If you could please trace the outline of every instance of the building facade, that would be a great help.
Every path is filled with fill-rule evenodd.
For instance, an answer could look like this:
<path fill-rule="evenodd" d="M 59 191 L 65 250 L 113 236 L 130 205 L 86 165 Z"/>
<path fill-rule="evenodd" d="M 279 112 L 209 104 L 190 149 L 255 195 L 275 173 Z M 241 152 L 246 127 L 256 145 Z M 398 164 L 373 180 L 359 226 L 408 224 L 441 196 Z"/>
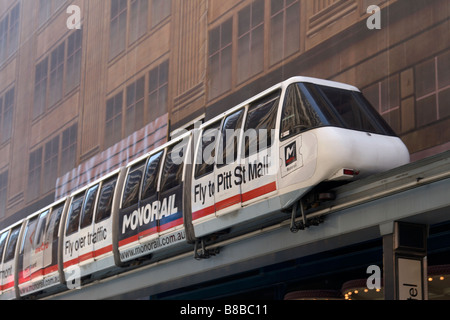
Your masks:
<path fill-rule="evenodd" d="M 359 87 L 405 143 L 415 161 L 450 149 L 450 3 L 445 0 L 424 1 L 420 0 L 192 0 L 0 0 L 0 225 L 4 227 L 30 214 L 60 197 L 166 142 L 177 129 L 190 127 L 196 121 L 209 119 L 278 82 L 296 74 L 345 82 Z M 367 10 L 373 4 L 382 11 Z"/>

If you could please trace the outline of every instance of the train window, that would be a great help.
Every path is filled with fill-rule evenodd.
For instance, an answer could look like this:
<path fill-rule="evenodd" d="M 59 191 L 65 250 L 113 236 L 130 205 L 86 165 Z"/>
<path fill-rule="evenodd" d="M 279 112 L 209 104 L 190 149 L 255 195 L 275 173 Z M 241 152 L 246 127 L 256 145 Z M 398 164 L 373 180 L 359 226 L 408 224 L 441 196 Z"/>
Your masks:
<path fill-rule="evenodd" d="M 93 215 L 95 206 L 95 202 L 97 194 L 98 188 L 98 184 L 87 191 L 81 215 L 80 228 L 81 229 L 91 225 L 93 220 Z"/>
<path fill-rule="evenodd" d="M 375 132 L 376 130 L 370 122 L 368 118 L 364 115 L 362 110 L 358 102 L 353 95 L 351 91 L 334 88 L 330 87 L 320 86 L 322 91 L 340 116 L 344 123 L 347 128 L 366 131 Z"/>
<path fill-rule="evenodd" d="M 361 107 L 365 112 L 370 119 L 371 117 L 371 122 L 378 128 L 377 133 L 387 135 L 396 136 L 396 134 L 393 130 L 384 119 L 373 107 L 370 102 L 366 99 L 362 93 L 358 92 L 352 93 L 359 103 Z"/>
<path fill-rule="evenodd" d="M 9 238 L 8 243 L 6 247 L 6 250 L 4 259 L 4 263 L 11 261 L 14 257 L 15 253 L 15 250 L 19 234 L 20 230 L 20 226 L 18 226 L 11 231 L 11 234 Z"/>
<path fill-rule="evenodd" d="M 163 153 L 163 151 L 158 153 L 151 156 L 148 162 L 144 179 L 142 194 L 142 199 L 146 199 L 153 195 L 155 195 L 157 191 L 158 174 Z"/>
<path fill-rule="evenodd" d="M 20 253 L 22 261 L 25 260 L 27 263 L 23 264 L 22 267 L 26 267 L 29 262 L 30 256 L 31 251 L 34 250 L 33 235 L 34 237 L 36 229 L 38 218 L 34 217 L 27 222 L 21 244 L 19 253 Z"/>
<path fill-rule="evenodd" d="M 8 232 L 4 232 L 4 233 L 0 235 L 0 263 L 1 263 L 4 251 L 6 241 L 8 234 Z"/>
<path fill-rule="evenodd" d="M 317 103 L 317 108 L 320 108 L 327 120 L 327 125 L 337 126 L 349 129 L 394 136 L 396 135 L 379 114 L 378 114 L 360 92 L 353 91 L 336 88 L 305 83 L 304 85 Z"/>
<path fill-rule="evenodd" d="M 83 194 L 76 196 L 72 201 L 72 203 L 69 210 L 69 215 L 66 232 L 66 236 L 68 236 L 78 231 L 80 214 L 82 207 L 84 196 L 84 194 Z"/>
<path fill-rule="evenodd" d="M 203 130 L 201 141 L 201 145 L 198 151 L 196 159 L 196 165 L 195 178 L 198 178 L 204 175 L 208 174 L 212 172 L 214 168 L 216 145 L 220 128 L 220 122 L 216 122 Z"/>
<path fill-rule="evenodd" d="M 47 228 L 46 235 L 46 242 L 48 242 L 52 241 L 58 237 L 59 227 L 62 214 L 62 213 L 64 209 L 64 205 L 60 205 L 59 207 L 53 208 Z"/>
<path fill-rule="evenodd" d="M 250 105 L 244 131 L 245 151 L 245 158 L 255 153 L 271 147 L 272 143 L 272 134 L 276 126 L 276 121 L 280 92 L 277 91 L 255 102 Z"/>
<path fill-rule="evenodd" d="M 165 160 L 161 180 L 161 192 L 169 190 L 181 184 L 182 182 L 182 176 L 185 151 L 187 146 L 187 142 L 185 138 L 183 140 L 169 148 Z"/>
<path fill-rule="evenodd" d="M 114 192 L 117 180 L 117 176 L 108 180 L 103 183 L 99 198 L 97 211 L 95 221 L 97 223 L 105 220 L 110 217 L 112 208 L 112 204 L 114 196 Z"/>
<path fill-rule="evenodd" d="M 139 197 L 139 193 L 145 162 L 140 162 L 140 163 L 132 167 L 129 172 L 127 179 L 123 196 L 122 204 L 122 208 L 127 208 L 138 203 Z"/>
<path fill-rule="evenodd" d="M 244 113 L 244 108 L 227 117 L 224 121 L 221 131 L 221 136 L 219 149 L 218 162 L 218 167 L 221 167 L 227 164 L 230 164 L 237 160 L 239 135 L 242 124 L 242 121 Z"/>
<path fill-rule="evenodd" d="M 317 108 L 313 106 L 300 85 L 294 84 L 287 87 L 281 120 L 280 138 L 285 139 L 306 130 L 317 127 L 323 124 L 324 117 Z"/>
<path fill-rule="evenodd" d="M 46 228 L 47 218 L 49 212 L 48 210 L 40 214 L 39 219 L 36 228 L 36 232 L 35 232 L 33 249 L 35 249 L 39 247 L 42 243 L 45 229 Z"/>

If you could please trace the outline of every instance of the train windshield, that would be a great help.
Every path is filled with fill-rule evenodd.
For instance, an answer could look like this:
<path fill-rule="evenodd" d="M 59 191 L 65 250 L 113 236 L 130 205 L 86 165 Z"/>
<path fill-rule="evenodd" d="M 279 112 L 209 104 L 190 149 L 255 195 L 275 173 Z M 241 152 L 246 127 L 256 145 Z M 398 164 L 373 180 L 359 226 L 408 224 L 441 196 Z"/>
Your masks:
<path fill-rule="evenodd" d="M 377 134 L 395 136 L 393 131 L 384 120 L 373 108 L 363 95 L 359 92 L 309 83 L 299 83 L 291 85 L 287 89 L 283 109 L 281 124 L 281 138 L 282 140 L 304 131 L 323 126 L 332 126 L 361 131 Z"/>

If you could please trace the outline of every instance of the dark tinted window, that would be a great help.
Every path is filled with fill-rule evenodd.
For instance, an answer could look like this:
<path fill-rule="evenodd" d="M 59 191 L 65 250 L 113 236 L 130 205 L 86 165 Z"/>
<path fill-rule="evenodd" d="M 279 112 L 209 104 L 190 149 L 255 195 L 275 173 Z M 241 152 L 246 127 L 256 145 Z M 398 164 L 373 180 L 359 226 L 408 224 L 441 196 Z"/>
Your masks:
<path fill-rule="evenodd" d="M 72 201 L 69 211 L 69 216 L 67 224 L 66 235 L 67 236 L 68 236 L 78 231 L 80 214 L 82 207 L 84 196 L 84 192 L 83 194 L 76 196 Z"/>
<path fill-rule="evenodd" d="M 196 159 L 196 165 L 195 178 L 208 174 L 212 172 L 214 168 L 215 153 L 217 142 L 217 140 L 220 128 L 220 121 L 206 128 L 202 131 L 201 143 Z"/>
<path fill-rule="evenodd" d="M 242 109 L 229 116 L 224 120 L 223 125 L 221 131 L 221 135 L 219 151 L 222 153 L 218 155 L 218 167 L 231 163 L 237 160 L 238 148 L 239 135 L 241 130 L 242 125 L 242 121 L 244 113 L 244 109 Z"/>
<path fill-rule="evenodd" d="M 98 189 L 98 184 L 87 191 L 84 204 L 82 214 L 80 226 L 81 229 L 91 225 L 92 224 L 95 205 L 95 202 Z"/>
<path fill-rule="evenodd" d="M 127 179 L 123 196 L 122 205 L 122 209 L 127 208 L 138 203 L 139 197 L 139 193 L 145 162 L 142 162 L 130 168 L 130 170 Z"/>
<path fill-rule="evenodd" d="M 280 135 L 281 139 L 284 139 L 301 132 L 322 125 L 326 121 L 319 109 L 314 107 L 307 95 L 300 85 L 294 84 L 289 86 L 286 92 L 285 97 L 281 119 L 281 124 Z"/>
<path fill-rule="evenodd" d="M 58 237 L 59 227 L 63 210 L 64 210 L 64 204 L 60 205 L 60 206 L 53 208 L 48 225 L 48 227 L 46 233 L 46 241 L 49 242 L 57 238 Z"/>
<path fill-rule="evenodd" d="M 103 183 L 98 202 L 98 206 L 95 221 L 97 223 L 106 219 L 110 217 L 112 208 L 112 203 L 113 201 L 115 188 L 117 180 L 117 176 L 108 180 Z"/>
<path fill-rule="evenodd" d="M 0 263 L 2 260 L 2 258 L 5 246 L 6 241 L 8 234 L 8 232 L 4 232 L 4 233 L 0 235 Z"/>
<path fill-rule="evenodd" d="M 272 130 L 275 130 L 278 105 L 280 93 L 278 91 L 266 97 L 265 97 L 250 105 L 246 122 L 244 134 L 245 150 L 245 156 L 247 157 L 252 154 L 259 152 L 272 146 Z"/>
<path fill-rule="evenodd" d="M 146 199 L 151 196 L 156 195 L 157 189 L 158 177 L 160 165 L 163 153 L 163 151 L 151 156 L 147 164 L 144 180 L 142 195 L 142 199 Z"/>
<path fill-rule="evenodd" d="M 19 234 L 20 230 L 20 226 L 18 226 L 11 231 L 11 235 L 10 235 L 6 249 L 4 261 L 5 263 L 10 261 L 14 258 L 15 250 Z"/>
<path fill-rule="evenodd" d="M 169 190 L 181 184 L 182 182 L 182 177 L 184 158 L 186 150 L 187 143 L 186 139 L 183 140 L 168 148 L 167 154 L 164 163 L 161 180 L 161 192 Z"/>
<path fill-rule="evenodd" d="M 311 96 L 310 102 L 312 106 L 319 114 L 322 113 L 325 118 L 322 125 L 330 125 L 355 130 L 379 134 L 396 136 L 393 131 L 384 120 L 373 108 L 360 92 L 331 87 L 306 83 L 304 84 L 297 84 L 301 87 L 307 88 L 306 94 Z"/>
<path fill-rule="evenodd" d="M 364 112 L 358 100 L 354 96 L 352 91 L 349 91 L 336 88 L 321 86 L 320 88 L 327 98 L 333 107 L 335 111 L 339 114 L 340 118 L 343 122 L 345 127 L 357 130 L 365 131 L 376 132 L 376 130 L 370 120 Z"/>

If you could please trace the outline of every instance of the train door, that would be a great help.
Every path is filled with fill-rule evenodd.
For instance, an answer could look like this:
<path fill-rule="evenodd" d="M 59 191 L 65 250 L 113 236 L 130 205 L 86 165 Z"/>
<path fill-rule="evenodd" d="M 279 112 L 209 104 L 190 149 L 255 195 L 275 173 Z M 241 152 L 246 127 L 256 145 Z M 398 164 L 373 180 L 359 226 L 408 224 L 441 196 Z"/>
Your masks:
<path fill-rule="evenodd" d="M 135 246 L 139 243 L 140 231 L 144 223 L 142 208 L 139 208 L 139 193 L 143 175 L 145 168 L 146 160 L 143 160 L 133 165 L 128 170 L 128 171 L 123 191 L 119 216 L 119 226 L 118 241 L 119 251 L 122 252 Z M 121 253 L 121 262 L 129 260 L 134 256 L 130 252 L 130 256 L 125 258 Z"/>
<path fill-rule="evenodd" d="M 20 231 L 22 225 L 18 225 L 11 230 L 9 235 L 5 249 L 3 260 L 1 273 L 2 283 L 2 294 L 0 297 L 0 299 L 5 300 L 16 299 L 15 282 L 15 259 L 16 247 L 18 240 Z"/>
<path fill-rule="evenodd" d="M 215 214 L 214 192 L 215 190 L 215 177 L 214 173 L 215 163 L 217 144 L 220 132 L 220 128 L 221 120 L 203 129 L 200 133 L 200 139 L 197 148 L 193 173 L 194 177 L 191 188 L 191 198 L 192 218 L 193 224 L 200 222 L 203 218 L 207 218 Z"/>
<path fill-rule="evenodd" d="M 156 237 L 158 233 L 158 220 L 159 212 L 158 189 L 159 174 L 164 152 L 164 150 L 150 156 L 145 169 L 142 186 L 140 205 L 139 205 L 147 214 L 148 223 L 142 226 L 140 230 L 140 243 L 144 243 L 150 239 Z"/>
<path fill-rule="evenodd" d="M 71 203 L 69 208 L 67 220 L 64 237 L 63 250 L 63 264 L 64 270 L 66 274 L 71 274 L 74 269 L 76 271 L 74 266 L 78 266 L 79 260 L 79 254 L 80 244 L 78 231 L 79 227 L 80 215 L 82 208 L 85 196 L 85 191 L 72 197 Z"/>
<path fill-rule="evenodd" d="M 49 244 L 44 242 L 45 238 L 44 235 L 45 229 L 47 225 L 47 221 L 49 214 L 49 210 L 45 210 L 39 215 L 33 239 L 32 253 L 32 280 L 37 278 L 37 281 L 41 280 L 44 274 L 44 251 L 46 246 Z"/>
<path fill-rule="evenodd" d="M 187 154 L 187 149 L 189 146 L 189 138 L 184 138 L 175 143 L 167 148 L 167 152 L 165 158 L 162 169 L 160 185 L 159 199 L 159 221 L 158 232 L 161 233 L 175 228 L 179 228 L 183 227 L 183 176 L 184 164 Z"/>
<path fill-rule="evenodd" d="M 114 260 L 112 252 L 112 220 L 111 215 L 114 196 L 118 178 L 119 176 L 115 175 L 108 179 L 107 179 L 101 183 L 101 188 L 97 203 L 97 208 L 95 214 L 95 218 L 93 232 L 91 239 L 93 246 L 94 258 L 96 261 L 108 258 L 111 261 L 105 261 L 104 268 L 114 264 Z"/>
<path fill-rule="evenodd" d="M 50 210 L 45 210 L 44 212 L 31 218 L 25 222 L 25 228 L 21 240 L 18 259 L 18 278 L 19 294 L 22 296 L 34 293 L 34 292 L 41 289 L 35 289 L 34 283 L 41 281 L 44 273 L 43 267 L 43 256 L 44 244 L 42 241 L 42 236 L 46 225 L 46 221 L 49 211 Z"/>
<path fill-rule="evenodd" d="M 253 103 L 249 106 L 244 128 L 242 155 L 243 159 L 242 170 L 245 171 L 244 178 L 242 185 L 242 205 L 244 206 L 256 201 L 263 197 L 267 197 L 277 191 L 278 155 L 275 134 L 280 95 L 279 90 Z"/>
<path fill-rule="evenodd" d="M 58 266 L 59 238 L 60 224 L 63 214 L 65 206 L 65 201 L 60 204 L 56 204 L 51 210 L 44 236 L 44 242 L 46 245 L 44 246 L 43 255 L 44 279 L 45 283 L 53 283 L 53 284 L 61 282 Z"/>
<path fill-rule="evenodd" d="M 279 149 L 280 159 L 280 189 L 285 187 L 303 182 L 311 178 L 315 172 L 317 159 L 317 139 L 315 135 L 307 130 L 320 126 L 321 120 L 323 116 L 316 113 L 311 105 L 311 101 L 314 101 L 302 84 L 291 84 L 286 90 L 280 121 L 280 145 Z"/>
<path fill-rule="evenodd" d="M 4 276 L 3 267 L 3 255 L 5 250 L 6 242 L 9 233 L 7 230 L 0 235 L 0 300 L 1 298 L 1 297 L 3 289 L 3 280 Z"/>
<path fill-rule="evenodd" d="M 26 293 L 30 290 L 33 273 L 36 269 L 33 263 L 34 258 L 33 255 L 33 240 L 36 230 L 38 219 L 38 215 L 26 221 L 19 252 L 18 275 L 18 280 L 19 290 L 21 293 Z"/>
<path fill-rule="evenodd" d="M 78 255 L 79 266 L 86 266 L 93 263 L 94 259 L 94 245 L 93 241 L 94 229 L 93 223 L 94 213 L 97 202 L 99 188 L 99 184 L 93 186 L 86 190 L 84 201 L 80 215 L 80 221 L 78 235 Z M 92 269 L 92 266 L 89 266 L 85 272 L 90 273 L 96 271 Z"/>
<path fill-rule="evenodd" d="M 224 118 L 220 134 L 216 168 L 214 174 L 214 189 L 215 207 L 216 215 L 219 216 L 236 210 L 241 207 L 241 188 L 244 181 L 242 168 L 240 165 L 239 148 L 242 132 L 242 124 L 245 112 L 244 108 Z"/>

